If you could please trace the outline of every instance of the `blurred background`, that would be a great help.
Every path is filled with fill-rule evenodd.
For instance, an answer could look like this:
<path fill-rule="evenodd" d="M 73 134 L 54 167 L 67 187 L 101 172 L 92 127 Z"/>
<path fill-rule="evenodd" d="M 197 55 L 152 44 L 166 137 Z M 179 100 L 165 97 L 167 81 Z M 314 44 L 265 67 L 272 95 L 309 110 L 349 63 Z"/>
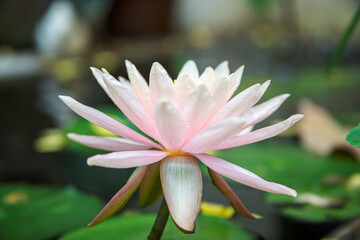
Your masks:
<path fill-rule="evenodd" d="M 245 70 L 240 90 L 271 78 L 272 84 L 262 101 L 283 93 L 289 93 L 293 96 L 271 117 L 259 126 L 270 124 L 300 112 L 306 116 L 302 122 L 279 137 L 262 142 L 215 154 L 255 172 L 266 179 L 287 185 L 299 191 L 299 197 L 294 199 L 268 194 L 233 183 L 234 189 L 251 211 L 264 215 L 263 219 L 254 221 L 237 216 L 232 217 L 232 221 L 240 225 L 256 239 L 319 239 L 326 236 L 335 236 L 340 225 L 351 233 L 360 228 L 355 219 L 360 215 L 360 150 L 345 141 L 346 134 L 360 122 L 360 53 L 359 0 L 227 0 L 132 0 L 57 0 L 53 1 L 27 0 L 2 0 L 0 5 L 0 104 L 2 112 L 0 119 L 0 174 L 2 201 L 0 205 L 0 230 L 7 229 L 0 239 L 49 239 L 86 224 L 97 211 L 126 181 L 133 170 L 116 170 L 86 166 L 86 158 L 101 152 L 70 142 L 65 133 L 72 132 L 94 135 L 109 135 L 109 133 L 79 118 L 58 99 L 59 94 L 67 95 L 120 119 L 124 118 L 96 82 L 88 67 L 106 68 L 113 76 L 127 76 L 124 63 L 125 58 L 132 61 L 147 79 L 153 61 L 159 61 L 174 79 L 185 60 L 194 59 L 202 72 L 206 66 L 215 66 L 228 59 L 231 72 L 245 64 Z M 19 219 L 30 223 L 42 214 L 48 214 L 46 208 L 39 207 L 24 216 L 24 209 L 15 211 L 17 205 L 25 206 L 50 196 L 55 196 L 53 191 L 78 192 L 86 192 L 97 205 L 74 224 L 41 236 L 29 237 L 34 229 L 29 225 L 26 235 L 18 237 L 15 230 Z M 229 206 L 228 202 L 213 186 L 205 175 L 204 200 Z M 159 204 L 144 210 L 139 210 L 135 195 L 123 211 L 155 212 Z M 61 217 L 69 219 L 82 205 L 81 201 L 65 214 Z M 44 187 L 50 191 L 36 195 Z M 15 213 L 8 215 L 9 207 Z"/>

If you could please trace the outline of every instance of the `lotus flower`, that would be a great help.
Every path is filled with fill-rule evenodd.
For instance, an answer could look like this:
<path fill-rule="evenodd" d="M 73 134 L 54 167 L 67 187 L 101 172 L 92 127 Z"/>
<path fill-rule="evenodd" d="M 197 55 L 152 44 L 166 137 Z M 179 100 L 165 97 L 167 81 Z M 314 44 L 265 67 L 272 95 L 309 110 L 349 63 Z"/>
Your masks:
<path fill-rule="evenodd" d="M 117 80 L 104 69 L 101 71 L 95 68 L 90 68 L 100 85 L 118 107 L 145 135 L 140 134 L 116 120 L 93 108 L 86 106 L 67 96 L 60 96 L 61 100 L 80 116 L 97 125 L 120 136 L 121 137 L 103 137 L 69 134 L 69 138 L 86 146 L 111 151 L 113 153 L 94 155 L 87 160 L 88 165 L 112 168 L 137 168 L 126 184 L 110 201 L 88 226 L 96 225 L 113 214 L 124 206 L 136 189 L 140 186 L 140 206 L 147 206 L 155 201 L 163 193 L 174 223 L 184 232 L 194 232 L 196 220 L 200 207 L 202 192 L 202 178 L 199 161 L 207 166 L 213 183 L 230 201 L 237 212 L 247 217 L 254 218 L 220 175 L 254 188 L 269 192 L 296 196 L 296 191 L 280 184 L 266 181 L 248 170 L 206 153 L 211 150 L 218 150 L 236 147 L 260 141 L 274 136 L 284 131 L 303 117 L 298 113 L 279 123 L 252 131 L 253 125 L 265 119 L 278 108 L 290 94 L 284 94 L 271 99 L 259 105 L 255 106 L 270 84 L 270 81 L 253 85 L 231 98 L 240 83 L 243 66 L 230 75 L 227 61 L 222 63 L 214 69 L 208 66 L 200 76 L 196 65 L 192 60 L 186 63 L 174 81 L 157 61 L 151 67 L 149 85 L 131 62 L 125 61 L 130 81 L 122 78 Z"/>

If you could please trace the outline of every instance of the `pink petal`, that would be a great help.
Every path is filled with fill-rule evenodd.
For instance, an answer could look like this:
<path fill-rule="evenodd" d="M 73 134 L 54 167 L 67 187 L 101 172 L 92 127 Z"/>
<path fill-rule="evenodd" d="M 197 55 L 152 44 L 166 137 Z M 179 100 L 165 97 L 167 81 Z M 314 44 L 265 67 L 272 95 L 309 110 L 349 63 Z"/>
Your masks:
<path fill-rule="evenodd" d="M 176 104 L 176 93 L 174 84 L 172 80 L 166 71 L 159 63 L 155 62 L 152 66 L 150 73 L 150 94 L 153 104 L 157 104 L 156 103 L 159 99 L 164 98 L 170 101 L 174 104 Z"/>
<path fill-rule="evenodd" d="M 112 75 L 104 74 L 104 80 L 106 85 L 110 93 L 110 96 L 114 102 L 125 115 L 141 130 L 145 133 L 152 137 L 156 139 L 159 136 L 156 130 L 154 121 L 152 117 L 149 113 L 139 101 L 133 92 L 125 86 L 111 76 Z"/>
<path fill-rule="evenodd" d="M 196 154 L 195 156 L 206 165 L 213 170 L 218 173 L 233 180 L 254 188 L 269 192 L 288 195 L 293 196 L 297 195 L 296 191 L 285 186 L 275 183 L 266 181 L 253 173 L 247 170 L 236 165 L 219 158 L 206 154 Z"/>
<path fill-rule="evenodd" d="M 208 117 L 210 113 L 210 107 L 208 103 L 209 99 L 211 95 L 206 86 L 201 84 L 187 94 L 186 95 L 180 105 L 180 111 L 188 129 L 188 136 L 190 137 L 194 135 L 204 124 Z"/>
<path fill-rule="evenodd" d="M 129 168 L 147 165 L 157 162 L 169 155 L 169 153 L 161 151 L 151 150 L 143 150 L 141 151 L 131 151 L 115 152 L 107 154 L 99 154 L 88 158 L 87 162 L 89 166 L 98 166 L 112 168 Z"/>
<path fill-rule="evenodd" d="M 178 156 L 174 157 L 169 157 L 160 162 L 160 176 L 165 199 L 174 223 L 183 231 L 189 233 L 194 233 L 196 221 L 200 208 L 202 189 L 202 179 L 200 167 L 196 159 L 191 156 Z"/>
<path fill-rule="evenodd" d="M 157 201 L 160 196 L 162 196 L 162 191 L 160 179 L 160 161 L 155 163 L 147 166 L 147 170 L 143 180 L 140 186 L 139 193 L 139 205 L 142 207 L 147 207 L 151 205 Z"/>
<path fill-rule="evenodd" d="M 136 68 L 130 61 L 126 60 L 125 61 L 125 62 L 129 78 L 133 89 L 137 97 L 144 106 L 148 111 L 148 112 L 152 114 L 153 112 L 153 105 L 150 96 L 150 92 L 148 84 L 146 81 Z"/>
<path fill-rule="evenodd" d="M 211 120 L 209 124 L 211 124 L 227 118 L 229 117 L 240 116 L 247 112 L 258 100 L 260 95 L 259 88 L 260 88 L 260 84 L 256 84 L 241 92 L 224 105 L 215 115 Z"/>
<path fill-rule="evenodd" d="M 217 77 L 218 76 L 225 77 L 229 75 L 230 73 L 228 65 L 228 61 L 224 61 L 218 65 L 215 69 L 215 73 Z"/>
<path fill-rule="evenodd" d="M 243 116 L 247 121 L 247 122 L 246 126 L 250 126 L 260 122 L 265 119 L 278 109 L 281 105 L 290 95 L 291 94 L 283 94 L 281 95 L 273 98 L 263 103 L 252 108 Z"/>
<path fill-rule="evenodd" d="M 217 173 L 209 168 L 207 168 L 213 183 L 224 196 L 229 200 L 236 211 L 239 214 L 245 217 L 253 219 L 257 219 L 258 218 L 253 215 L 252 215 L 239 198 L 237 197 L 235 193 L 222 177 Z"/>
<path fill-rule="evenodd" d="M 243 119 L 239 118 L 229 118 L 209 126 L 205 128 L 187 142 L 181 149 L 181 151 L 191 153 L 201 153 L 206 152 L 211 150 L 222 142 L 232 138 L 238 133 L 239 133 L 245 124 L 246 123 Z"/>
<path fill-rule="evenodd" d="M 86 146 L 98 149 L 100 149 L 108 151 L 123 151 L 144 150 L 149 149 L 153 147 L 154 146 L 142 144 L 125 138 L 113 137 L 102 137 L 92 136 L 80 135 L 71 133 L 67 135 L 70 139 Z"/>
<path fill-rule="evenodd" d="M 260 141 L 277 135 L 286 130 L 302 118 L 303 118 L 303 114 L 296 114 L 281 122 L 270 126 L 259 129 L 256 130 L 246 134 L 235 137 L 222 143 L 214 149 L 222 149 L 235 147 L 244 145 Z"/>
<path fill-rule="evenodd" d="M 143 168 L 135 170 L 137 173 L 131 178 L 129 180 L 112 198 L 100 212 L 87 226 L 87 227 L 91 227 L 96 225 L 100 223 L 113 215 L 120 210 L 125 205 L 136 190 L 141 182 L 145 174 L 147 168 L 143 166 Z"/>
<path fill-rule="evenodd" d="M 160 136 L 159 140 L 165 148 L 171 151 L 177 151 L 183 143 L 185 136 L 185 125 L 181 117 L 169 101 L 164 99 L 160 99 L 156 104 L 154 113 L 157 126 Z"/>
<path fill-rule="evenodd" d="M 196 80 L 199 78 L 199 73 L 195 62 L 191 60 L 190 60 L 186 62 L 180 71 L 177 78 L 179 79 L 181 76 L 188 75 L 191 79 L 195 81 Z"/>
<path fill-rule="evenodd" d="M 59 96 L 60 99 L 70 108 L 79 115 L 98 126 L 103 128 L 118 135 L 131 140 L 149 145 L 159 148 L 162 148 L 157 144 L 145 137 L 123 124 L 107 115 L 95 109 L 82 104 L 78 102 L 72 98 L 67 96 Z"/>

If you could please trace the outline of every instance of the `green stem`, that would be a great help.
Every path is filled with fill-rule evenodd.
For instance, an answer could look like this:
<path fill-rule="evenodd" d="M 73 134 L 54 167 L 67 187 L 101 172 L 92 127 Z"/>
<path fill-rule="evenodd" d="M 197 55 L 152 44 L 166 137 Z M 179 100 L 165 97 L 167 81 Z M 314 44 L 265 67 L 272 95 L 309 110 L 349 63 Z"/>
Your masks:
<path fill-rule="evenodd" d="M 166 203 L 165 198 L 163 198 L 156 220 L 150 233 L 148 236 L 148 240 L 160 240 L 164 230 L 169 216 L 169 212 L 168 207 Z"/>
<path fill-rule="evenodd" d="M 350 38 L 353 33 L 360 18 L 360 4 L 352 19 L 347 28 L 333 54 L 329 65 L 327 71 L 327 77 L 330 77 L 332 73 L 334 68 L 336 67 L 343 52 Z"/>

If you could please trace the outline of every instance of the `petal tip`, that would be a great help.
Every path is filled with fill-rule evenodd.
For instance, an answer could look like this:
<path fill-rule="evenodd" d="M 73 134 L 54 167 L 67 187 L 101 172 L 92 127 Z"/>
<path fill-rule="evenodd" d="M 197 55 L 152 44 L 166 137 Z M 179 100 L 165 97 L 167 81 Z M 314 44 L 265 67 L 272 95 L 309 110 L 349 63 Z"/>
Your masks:
<path fill-rule="evenodd" d="M 78 134 L 72 133 L 68 133 L 67 136 L 68 138 L 72 139 L 76 137 L 77 135 L 78 137 Z"/>
<path fill-rule="evenodd" d="M 297 192 L 295 190 L 291 189 L 291 191 L 289 195 L 293 197 L 297 197 Z"/>
<path fill-rule="evenodd" d="M 71 97 L 64 95 L 58 95 L 59 99 L 60 99 L 64 102 L 73 99 Z"/>
<path fill-rule="evenodd" d="M 90 157 L 87 159 L 87 165 L 91 167 L 94 166 L 95 159 L 94 159 L 96 156 L 97 155 Z"/>
<path fill-rule="evenodd" d="M 302 119 L 304 116 L 303 114 L 296 114 L 290 117 L 293 123 L 293 124 Z"/>

